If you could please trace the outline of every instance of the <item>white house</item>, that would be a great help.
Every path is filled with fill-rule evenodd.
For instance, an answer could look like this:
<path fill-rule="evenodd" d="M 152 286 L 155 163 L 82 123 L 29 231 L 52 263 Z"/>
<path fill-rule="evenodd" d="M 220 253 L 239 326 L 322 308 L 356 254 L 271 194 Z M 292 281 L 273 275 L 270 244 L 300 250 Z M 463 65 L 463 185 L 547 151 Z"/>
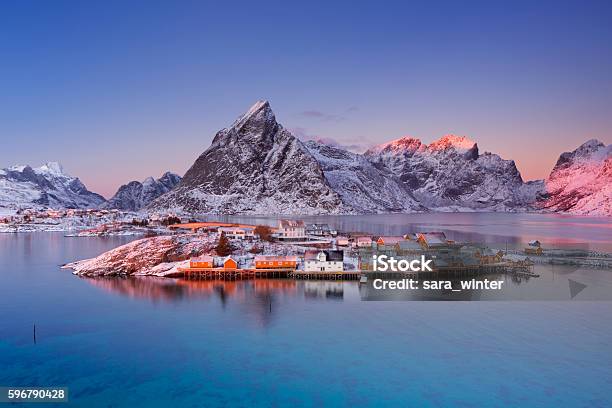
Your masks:
<path fill-rule="evenodd" d="M 368 247 L 368 248 L 372 246 L 372 238 L 367 236 L 360 236 L 356 238 L 355 243 L 356 241 L 356 246 L 362 248 Z"/>
<path fill-rule="evenodd" d="M 327 224 L 311 224 L 307 226 L 306 231 L 307 234 L 319 237 L 336 236 L 338 232 Z"/>
<path fill-rule="evenodd" d="M 343 272 L 343 265 L 344 255 L 343 251 L 331 250 L 323 250 L 319 251 L 315 250 L 309 250 L 305 252 L 304 259 L 304 268 L 305 272 Z"/>
<path fill-rule="evenodd" d="M 230 227 L 219 227 L 217 230 L 219 234 L 224 233 L 228 239 L 250 239 L 254 238 L 254 231 L 252 228 Z"/>
<path fill-rule="evenodd" d="M 276 234 L 279 240 L 306 240 L 305 225 L 303 221 L 299 220 L 280 220 L 278 229 Z"/>

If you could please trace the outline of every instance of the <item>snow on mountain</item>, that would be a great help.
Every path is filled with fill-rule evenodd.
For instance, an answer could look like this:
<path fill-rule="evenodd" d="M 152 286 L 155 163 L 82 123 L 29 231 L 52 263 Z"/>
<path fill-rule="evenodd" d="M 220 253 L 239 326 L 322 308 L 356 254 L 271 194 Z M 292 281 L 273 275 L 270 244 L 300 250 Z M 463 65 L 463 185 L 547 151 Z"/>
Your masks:
<path fill-rule="evenodd" d="M 166 172 L 163 176 L 156 180 L 152 177 L 149 177 L 142 182 L 136 181 L 132 181 L 120 187 L 113 197 L 106 202 L 103 207 L 117 209 L 132 211 L 137 211 L 146 206 L 155 199 L 173 189 L 180 181 L 182 177 L 170 172 Z"/>
<path fill-rule="evenodd" d="M 14 166 L 0 170 L 0 208 L 18 208 L 35 206 L 57 208 L 93 208 L 98 207 L 105 202 L 104 196 L 88 191 L 84 184 L 78 179 L 65 173 L 61 165 L 55 162 L 49 162 L 38 168 L 33 168 L 28 165 L 22 166 Z"/>
<path fill-rule="evenodd" d="M 612 216 L 612 145 L 605 146 L 602 142 L 593 139 L 586 142 L 573 151 L 561 154 L 554 168 L 545 182 L 545 190 L 540 198 L 539 205 L 542 208 L 559 212 L 567 212 L 575 214 Z"/>
<path fill-rule="evenodd" d="M 341 197 L 343 202 L 359 213 L 415 212 L 425 210 L 397 178 L 389 170 L 376 168 L 362 155 L 350 152 L 337 147 L 331 146 L 315 141 L 309 141 L 304 144 L 319 163 L 329 184 Z"/>
<path fill-rule="evenodd" d="M 501 159 L 498 155 L 487 153 L 480 155 L 477 144 L 468 138 L 461 136 L 447 135 L 427 146 L 415 138 L 406 137 L 372 148 L 365 152 L 365 157 L 379 169 L 388 169 L 396 176 L 421 204 L 427 207 L 446 211 L 465 210 L 511 211 L 524 208 L 535 199 L 536 186 L 523 183 L 521 176 L 513 161 Z"/>
<path fill-rule="evenodd" d="M 243 214 L 327 214 L 352 212 L 351 208 L 343 204 L 340 196 L 329 185 L 318 162 L 300 141 L 278 123 L 267 101 L 258 101 L 229 128 L 223 129 L 216 134 L 211 145 L 195 162 L 175 189 L 153 201 L 148 208 L 152 210 L 171 210 L 200 213 Z"/>

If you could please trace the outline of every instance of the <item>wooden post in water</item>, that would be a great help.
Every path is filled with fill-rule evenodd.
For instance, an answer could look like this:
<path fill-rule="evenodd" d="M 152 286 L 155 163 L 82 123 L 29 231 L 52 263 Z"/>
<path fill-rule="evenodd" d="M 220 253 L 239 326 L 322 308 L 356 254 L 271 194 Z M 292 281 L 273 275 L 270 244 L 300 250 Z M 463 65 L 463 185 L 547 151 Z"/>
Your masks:
<path fill-rule="evenodd" d="M 33 339 L 35 345 L 36 343 L 36 326 L 34 322 L 33 327 Z"/>

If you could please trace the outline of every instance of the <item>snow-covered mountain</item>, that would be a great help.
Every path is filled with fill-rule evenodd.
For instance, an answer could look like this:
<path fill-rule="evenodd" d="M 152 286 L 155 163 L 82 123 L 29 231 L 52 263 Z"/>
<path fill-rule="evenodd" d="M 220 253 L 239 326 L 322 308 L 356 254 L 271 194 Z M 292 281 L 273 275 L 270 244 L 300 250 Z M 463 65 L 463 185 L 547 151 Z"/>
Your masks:
<path fill-rule="evenodd" d="M 405 137 L 373 147 L 361 155 L 320 141 L 302 142 L 278 123 L 267 101 L 259 101 L 229 127 L 217 132 L 210 147 L 202 153 L 182 179 L 169 171 L 157 180 L 150 177 L 142 182 L 134 181 L 122 186 L 108 202 L 101 196 L 88 190 L 79 179 L 66 174 L 58 163 L 51 162 L 40 167 L 16 166 L 0 170 L 0 210 L 33 207 L 72 208 L 112 208 L 134 211 L 146 208 L 152 211 L 175 211 L 193 213 L 239 214 L 293 214 L 300 215 L 440 211 L 505 211 L 544 210 L 579 214 L 612 216 L 612 147 L 595 140 L 588 141 L 572 152 L 563 153 L 547 180 L 524 182 L 514 162 L 491 153 L 480 154 L 477 143 L 463 136 L 447 135 L 428 145 L 415 138 Z"/>
<path fill-rule="evenodd" d="M 457 210 L 474 210 L 511 211 L 525 208 L 535 200 L 535 195 L 540 188 L 538 183 L 525 184 L 513 160 L 504 160 L 495 154 L 489 153 L 480 154 L 477 144 L 464 136 L 447 135 L 428 145 L 424 144 L 418 139 L 406 137 L 377 146 L 366 151 L 364 156 L 379 169 L 386 169 L 396 176 L 421 204 L 431 209 L 452 211 Z"/>
<path fill-rule="evenodd" d="M 28 165 L 11 167 L 0 170 L 0 207 L 16 209 L 26 207 L 77 208 L 96 208 L 106 201 L 101 195 L 88 191 L 84 184 L 77 178 L 66 174 L 60 164 L 55 162 L 50 162 L 38 168 L 33 168 Z"/>
<path fill-rule="evenodd" d="M 415 212 L 427 210 L 414 199 L 411 193 L 398 178 L 385 168 L 376 168 L 362 155 L 351 152 L 315 141 L 309 141 L 304 144 L 320 165 L 326 179 L 334 191 L 340 195 L 344 203 L 359 213 Z"/>
<path fill-rule="evenodd" d="M 113 197 L 106 202 L 103 207 L 131 211 L 137 211 L 146 206 L 155 199 L 173 189 L 180 181 L 181 177 L 176 174 L 170 172 L 166 172 L 157 180 L 150 176 L 142 182 L 136 181 L 132 181 L 120 187 Z"/>
<path fill-rule="evenodd" d="M 561 154 L 554 168 L 545 182 L 545 189 L 540 198 L 539 204 L 541 208 L 561 212 L 568 212 L 576 214 L 612 216 L 612 145 L 605 146 L 602 142 L 593 139 L 586 142 L 573 151 Z"/>
<path fill-rule="evenodd" d="M 330 187 L 319 164 L 301 141 L 278 123 L 267 101 L 258 101 L 229 128 L 223 129 L 216 134 L 210 147 L 197 159 L 176 188 L 153 201 L 148 208 L 152 210 L 172 210 L 201 213 L 244 214 L 327 214 L 352 212 L 351 208 L 344 204 L 339 194 Z"/>

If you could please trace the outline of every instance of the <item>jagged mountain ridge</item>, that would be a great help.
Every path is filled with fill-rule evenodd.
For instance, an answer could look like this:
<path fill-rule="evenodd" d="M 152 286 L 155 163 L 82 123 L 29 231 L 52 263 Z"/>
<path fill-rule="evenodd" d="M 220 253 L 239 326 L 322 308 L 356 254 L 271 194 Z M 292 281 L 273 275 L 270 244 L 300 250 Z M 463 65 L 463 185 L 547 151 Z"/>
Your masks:
<path fill-rule="evenodd" d="M 149 178 L 142 182 L 134 181 L 122 186 L 108 202 L 101 196 L 88 190 L 79 179 L 66 174 L 58 163 L 50 162 L 38 168 L 15 166 L 0 170 L 0 208 L 50 207 L 55 208 L 115 208 L 133 211 L 147 207 L 153 210 L 174 210 L 197 213 L 246 214 L 313 214 L 374 213 L 428 211 L 508 211 L 539 210 L 591 215 L 612 215 L 612 147 L 592 139 L 571 152 L 562 153 L 548 179 L 524 183 L 515 163 L 490 153 L 480 154 L 477 143 L 465 137 L 449 135 L 427 145 L 414 138 L 406 137 L 376 146 L 362 154 L 352 153 L 339 146 L 331 146 L 319 141 L 302 142 L 278 123 L 267 101 L 259 101 L 229 127 L 216 134 L 211 146 L 195 162 L 183 179 L 169 172 L 157 180 Z"/>
<path fill-rule="evenodd" d="M 350 152 L 337 147 L 331 146 L 315 141 L 307 141 L 305 146 L 319 163 L 329 184 L 341 197 L 344 203 L 359 213 L 413 212 L 427 210 L 417 202 L 410 192 L 393 174 L 385 169 L 376 168 L 362 155 Z"/>
<path fill-rule="evenodd" d="M 362 155 L 314 141 L 302 143 L 278 123 L 267 101 L 259 101 L 231 126 L 218 132 L 211 145 L 196 161 L 176 188 L 153 201 L 147 209 L 154 210 L 172 210 L 201 213 L 242 214 L 322 214 L 433 211 L 521 211 L 542 208 L 541 202 L 545 187 L 543 180 L 524 182 L 514 162 L 488 152 L 481 154 L 476 143 L 467 137 L 448 135 L 427 145 L 414 138 L 403 138 L 371 148 Z"/>
<path fill-rule="evenodd" d="M 477 144 L 464 136 L 447 135 L 427 146 L 418 139 L 407 137 L 395 140 L 372 148 L 365 152 L 364 156 L 379 169 L 385 168 L 397 177 L 419 202 L 430 209 L 441 210 L 468 210 L 513 211 L 527 208 L 532 203 L 539 188 L 537 183 L 524 183 L 514 161 L 503 159 L 497 155 L 490 153 L 480 154 Z"/>
<path fill-rule="evenodd" d="M 254 105 L 229 128 L 223 129 L 216 134 L 211 145 L 195 162 L 175 189 L 153 201 L 147 208 L 154 210 L 172 210 L 202 213 L 240 214 L 331 214 L 353 212 L 353 210 L 342 202 L 341 197 L 330 186 L 326 180 L 319 164 L 301 142 L 278 123 L 267 101 L 259 101 Z"/>
<path fill-rule="evenodd" d="M 121 186 L 115 194 L 102 207 L 108 208 L 132 211 L 137 211 L 145 207 L 155 199 L 173 189 L 181 181 L 181 177 L 176 174 L 170 172 L 166 172 L 157 180 L 150 176 L 142 182 L 136 181 L 132 181 Z"/>
<path fill-rule="evenodd" d="M 562 153 L 551 173 L 545 181 L 545 187 L 540 196 L 537 205 L 543 209 L 558 212 L 568 212 L 576 214 L 591 215 L 612 216 L 612 145 L 607 145 L 597 140 L 593 139 L 586 142 L 573 151 Z"/>
<path fill-rule="evenodd" d="M 54 208 L 96 208 L 106 201 L 101 195 L 89 191 L 79 179 L 65 173 L 62 166 L 56 162 L 49 162 L 35 169 L 28 165 L 11 167 L 0 170 L 0 207 L 5 208 L 45 207 Z"/>

